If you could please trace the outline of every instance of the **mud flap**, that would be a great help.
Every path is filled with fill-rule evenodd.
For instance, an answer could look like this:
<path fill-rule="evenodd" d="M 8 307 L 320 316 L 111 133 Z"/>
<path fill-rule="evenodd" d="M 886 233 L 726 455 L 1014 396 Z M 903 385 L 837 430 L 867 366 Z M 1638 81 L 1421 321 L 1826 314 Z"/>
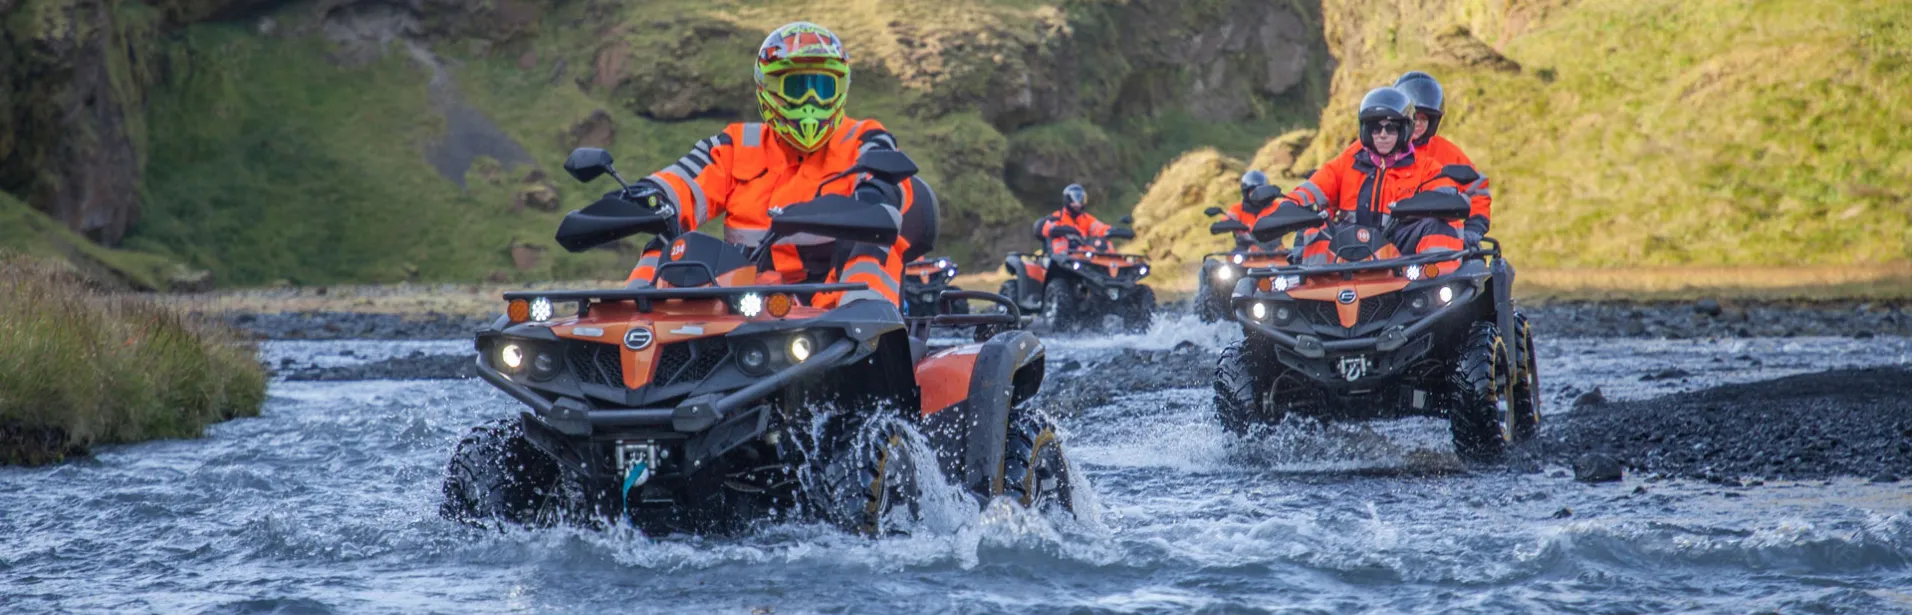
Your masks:
<path fill-rule="evenodd" d="M 923 420 L 924 433 L 937 450 L 938 461 L 948 475 L 956 478 L 962 486 L 978 497 L 993 497 L 1003 491 L 1004 454 L 1015 393 L 1015 373 L 1043 350 L 1027 332 L 1008 332 L 997 336 L 978 346 L 964 401 L 926 416 Z"/>
<path fill-rule="evenodd" d="M 1505 258 L 1496 258 L 1489 268 L 1493 282 L 1493 296 L 1496 318 L 1496 325 L 1504 336 L 1512 337 L 1516 331 L 1514 327 L 1514 308 L 1512 303 L 1511 292 L 1516 272 Z M 1524 365 L 1525 358 L 1524 351 L 1518 348 L 1518 344 L 1509 343 L 1510 365 Z"/>

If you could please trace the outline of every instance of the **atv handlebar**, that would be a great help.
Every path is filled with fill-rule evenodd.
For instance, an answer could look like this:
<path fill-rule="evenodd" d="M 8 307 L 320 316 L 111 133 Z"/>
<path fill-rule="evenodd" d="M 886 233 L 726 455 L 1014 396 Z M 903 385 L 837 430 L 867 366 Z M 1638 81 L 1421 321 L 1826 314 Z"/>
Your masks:
<path fill-rule="evenodd" d="M 1501 258 L 1500 242 L 1491 238 L 1482 237 L 1481 244 L 1492 243 L 1492 248 L 1476 247 L 1458 251 L 1446 251 L 1416 254 L 1382 260 L 1315 265 L 1291 265 L 1267 268 L 1251 269 L 1243 273 L 1243 278 L 1263 278 L 1287 275 L 1314 275 L 1396 269 L 1411 265 L 1431 264 L 1462 259 L 1489 257 Z"/>

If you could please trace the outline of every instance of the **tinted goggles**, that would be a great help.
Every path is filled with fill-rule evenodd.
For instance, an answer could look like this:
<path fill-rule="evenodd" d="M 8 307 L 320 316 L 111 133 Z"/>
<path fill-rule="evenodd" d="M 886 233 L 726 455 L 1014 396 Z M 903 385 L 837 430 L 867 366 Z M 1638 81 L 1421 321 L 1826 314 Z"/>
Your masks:
<path fill-rule="evenodd" d="M 822 105 L 830 105 L 842 94 L 841 79 L 834 74 L 823 72 L 793 72 L 783 74 L 766 76 L 768 87 L 787 103 L 792 105 L 812 102 Z"/>

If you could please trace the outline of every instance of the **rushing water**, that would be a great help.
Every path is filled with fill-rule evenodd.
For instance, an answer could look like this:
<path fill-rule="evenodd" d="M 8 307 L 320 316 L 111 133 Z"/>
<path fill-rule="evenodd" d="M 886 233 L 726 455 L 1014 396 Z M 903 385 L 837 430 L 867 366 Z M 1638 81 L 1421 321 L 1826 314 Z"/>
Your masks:
<path fill-rule="evenodd" d="M 441 468 L 454 441 L 471 425 L 518 411 L 515 403 L 477 381 L 274 383 L 264 415 L 213 426 L 204 439 L 104 448 L 91 460 L 38 469 L 0 468 L 0 612 L 231 613 L 752 612 L 1319 612 L 1724 612 L 1912 612 L 1912 488 L 1847 480 L 1731 488 L 1680 482 L 1575 483 L 1556 467 L 1536 474 L 1456 471 L 1441 423 L 1422 419 L 1282 431 L 1254 441 L 1229 438 L 1213 421 L 1206 390 L 1176 389 L 1128 395 L 1067 421 L 1073 462 L 1090 483 L 1082 521 L 1047 518 L 1004 507 L 939 511 L 940 522 L 909 538 L 864 539 L 816 525 L 777 525 L 744 537 L 650 539 L 622 530 L 479 531 L 437 517 Z M 1857 362 L 1906 363 L 1912 343 L 1905 339 L 1670 341 L 1573 340 L 1549 342 L 1540 353 L 1554 399 L 1601 384 L 1610 397 L 1640 397 L 1716 382 L 1757 379 Z M 337 362 L 463 348 L 457 341 L 416 344 L 334 342 L 271 344 L 266 359 Z M 1227 329 L 1167 323 L 1151 336 L 1052 342 L 1052 360 L 1191 341 L 1210 347 L 1227 342 Z M 1640 381 L 1635 375 L 1663 364 L 1695 372 L 1692 378 Z"/>

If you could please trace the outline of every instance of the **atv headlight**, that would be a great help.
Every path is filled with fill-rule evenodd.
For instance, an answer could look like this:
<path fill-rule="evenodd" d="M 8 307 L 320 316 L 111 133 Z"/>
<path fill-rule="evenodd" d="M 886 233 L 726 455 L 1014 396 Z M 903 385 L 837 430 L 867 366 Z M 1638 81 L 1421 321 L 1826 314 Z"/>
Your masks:
<path fill-rule="evenodd" d="M 545 297 L 539 297 L 531 300 L 529 316 L 532 321 L 542 322 L 550 320 L 553 316 L 553 307 L 551 301 Z"/>
<path fill-rule="evenodd" d="M 1302 283 L 1302 278 L 1297 275 L 1288 275 L 1274 277 L 1273 286 L 1274 290 L 1281 292 L 1285 292 L 1290 289 L 1299 287 Z"/>
<path fill-rule="evenodd" d="M 761 296 L 756 293 L 746 293 L 737 299 L 737 309 L 739 313 L 747 318 L 753 318 L 762 312 L 763 304 L 763 300 Z"/>
<path fill-rule="evenodd" d="M 747 373 L 758 375 L 763 374 L 770 358 L 768 350 L 763 344 L 754 341 L 744 343 L 738 350 L 738 358 L 740 367 Z"/>
<path fill-rule="evenodd" d="M 1295 313 L 1293 308 L 1286 303 L 1282 303 L 1273 309 L 1273 321 L 1279 325 L 1285 325 L 1293 320 Z"/>
<path fill-rule="evenodd" d="M 507 343 L 500 348 L 499 353 L 500 362 L 509 370 L 515 371 L 521 368 L 524 364 L 525 352 L 523 348 L 517 344 L 513 343 Z"/>
<path fill-rule="evenodd" d="M 1245 263 L 1245 256 L 1242 254 L 1234 254 L 1231 258 L 1232 263 L 1238 265 Z"/>
<path fill-rule="evenodd" d="M 535 352 L 530 362 L 531 367 L 530 375 L 533 380 L 544 381 L 554 378 L 560 372 L 560 361 L 553 353 L 549 352 Z"/>
<path fill-rule="evenodd" d="M 1440 286 L 1437 292 L 1437 298 L 1440 305 L 1445 305 L 1453 301 L 1456 294 L 1456 289 L 1452 286 Z"/>
<path fill-rule="evenodd" d="M 1081 269 L 1081 263 L 1078 261 L 1072 261 L 1070 264 L 1072 269 L 1079 270 Z"/>
<path fill-rule="evenodd" d="M 1257 320 L 1265 320 L 1268 314 L 1268 305 L 1264 302 L 1254 302 L 1251 307 L 1251 316 Z"/>
<path fill-rule="evenodd" d="M 1234 278 L 1235 273 L 1232 266 L 1224 265 L 1217 268 L 1215 272 L 1215 278 L 1219 281 L 1226 282 Z"/>
<path fill-rule="evenodd" d="M 799 334 L 790 341 L 788 349 L 789 355 L 794 363 L 800 363 L 808 359 L 811 355 L 814 349 L 814 342 L 806 335 Z"/>
<path fill-rule="evenodd" d="M 1142 265 L 1144 266 L 1139 267 L 1139 276 L 1147 276 L 1150 270 L 1147 265 Z"/>
<path fill-rule="evenodd" d="M 1421 266 L 1417 265 L 1409 265 L 1404 268 L 1404 274 L 1407 279 L 1411 281 L 1417 281 L 1421 279 L 1423 272 Z"/>

